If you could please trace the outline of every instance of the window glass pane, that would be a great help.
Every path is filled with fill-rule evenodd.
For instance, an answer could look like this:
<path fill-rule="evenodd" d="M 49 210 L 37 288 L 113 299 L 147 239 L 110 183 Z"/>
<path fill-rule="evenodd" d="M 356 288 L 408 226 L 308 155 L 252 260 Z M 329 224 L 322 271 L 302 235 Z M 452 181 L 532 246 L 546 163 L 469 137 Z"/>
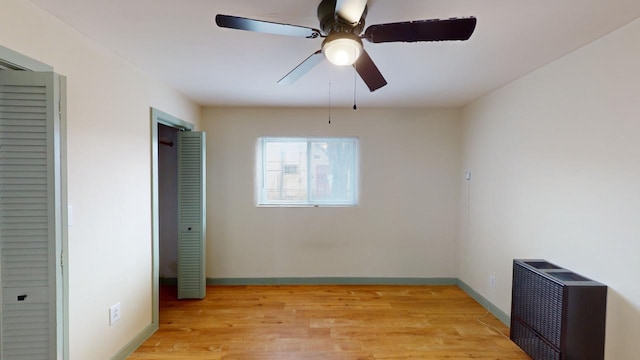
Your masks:
<path fill-rule="evenodd" d="M 259 185 L 259 194 L 260 204 L 267 205 L 355 205 L 357 201 L 357 139 L 353 138 L 262 138 L 258 149 L 260 174 Z"/>
<path fill-rule="evenodd" d="M 353 139 L 323 139 L 311 142 L 310 173 L 310 200 L 313 202 L 322 203 L 326 202 L 338 204 L 354 203 L 355 163 L 354 165 L 355 144 Z"/>
<path fill-rule="evenodd" d="M 295 202 L 305 202 L 307 199 L 307 142 L 281 141 L 265 141 L 264 156 L 264 192 L 266 202 L 278 202 L 282 201 Z"/>

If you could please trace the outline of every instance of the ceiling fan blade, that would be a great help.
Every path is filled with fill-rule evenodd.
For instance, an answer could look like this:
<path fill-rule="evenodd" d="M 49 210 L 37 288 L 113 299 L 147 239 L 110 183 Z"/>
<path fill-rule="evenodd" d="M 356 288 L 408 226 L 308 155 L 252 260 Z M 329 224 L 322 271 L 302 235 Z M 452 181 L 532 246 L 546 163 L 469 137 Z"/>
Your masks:
<path fill-rule="evenodd" d="M 353 66 L 370 90 L 372 92 L 388 84 L 387 82 L 371 58 L 364 49 L 362 53 Z"/>
<path fill-rule="evenodd" d="M 393 42 L 443 41 L 466 40 L 470 38 L 474 31 L 476 26 L 476 17 L 470 17 L 468 18 L 455 18 L 443 20 L 437 19 L 395 23 L 373 25 L 367 28 L 363 37 L 369 41 L 374 43 Z"/>
<path fill-rule="evenodd" d="M 317 65 L 325 59 L 324 55 L 320 49 L 308 57 L 300 64 L 281 79 L 277 83 L 286 85 L 294 83 L 296 81 L 307 73 Z"/>
<path fill-rule="evenodd" d="M 320 31 L 316 29 L 295 25 L 284 24 L 251 19 L 227 15 L 217 14 L 215 20 L 217 25 L 220 27 L 266 33 L 280 35 L 309 38 L 316 38 L 321 36 Z"/>
<path fill-rule="evenodd" d="M 360 18 L 361 19 L 367 5 L 367 0 L 337 0 L 336 2 L 335 13 L 352 24 L 356 24 L 360 22 Z"/>

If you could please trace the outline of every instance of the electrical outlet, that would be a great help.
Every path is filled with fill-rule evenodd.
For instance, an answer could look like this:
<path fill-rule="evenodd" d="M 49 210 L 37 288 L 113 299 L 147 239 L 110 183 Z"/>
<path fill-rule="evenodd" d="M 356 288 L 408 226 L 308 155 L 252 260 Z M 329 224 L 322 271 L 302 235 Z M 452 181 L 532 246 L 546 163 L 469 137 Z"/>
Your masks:
<path fill-rule="evenodd" d="M 109 312 L 110 319 L 109 324 L 110 326 L 119 321 L 121 317 L 121 311 L 120 304 L 119 302 L 110 307 Z"/>
<path fill-rule="evenodd" d="M 489 277 L 489 285 L 493 288 L 497 287 L 496 286 L 496 280 L 495 276 L 491 275 Z"/>

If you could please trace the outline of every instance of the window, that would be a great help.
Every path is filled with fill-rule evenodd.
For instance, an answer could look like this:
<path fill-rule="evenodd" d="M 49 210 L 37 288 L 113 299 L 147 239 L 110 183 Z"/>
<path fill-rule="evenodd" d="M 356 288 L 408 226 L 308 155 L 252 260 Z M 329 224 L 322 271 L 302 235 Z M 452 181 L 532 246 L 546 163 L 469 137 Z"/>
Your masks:
<path fill-rule="evenodd" d="M 357 205 L 357 138 L 259 138 L 257 149 L 257 198 L 258 205 L 294 205 L 303 206 L 326 205 Z"/>

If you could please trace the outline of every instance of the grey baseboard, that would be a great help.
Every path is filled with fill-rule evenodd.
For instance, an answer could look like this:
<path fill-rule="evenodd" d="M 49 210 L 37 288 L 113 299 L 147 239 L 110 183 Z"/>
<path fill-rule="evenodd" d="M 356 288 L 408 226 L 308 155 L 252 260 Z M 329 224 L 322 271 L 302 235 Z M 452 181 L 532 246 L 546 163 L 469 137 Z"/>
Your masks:
<path fill-rule="evenodd" d="M 286 277 L 282 278 L 207 278 L 207 285 L 458 285 L 458 278 L 396 278 L 364 277 Z"/>
<path fill-rule="evenodd" d="M 152 335 L 158 330 L 158 324 L 151 323 L 145 328 L 128 343 L 118 352 L 112 356 L 110 360 L 124 360 L 130 355 Z"/>
<path fill-rule="evenodd" d="M 505 313 L 487 299 L 481 295 L 468 285 L 464 282 L 462 280 L 458 280 L 457 285 L 470 296 L 480 304 L 484 307 L 508 327 L 510 327 L 510 316 Z"/>

